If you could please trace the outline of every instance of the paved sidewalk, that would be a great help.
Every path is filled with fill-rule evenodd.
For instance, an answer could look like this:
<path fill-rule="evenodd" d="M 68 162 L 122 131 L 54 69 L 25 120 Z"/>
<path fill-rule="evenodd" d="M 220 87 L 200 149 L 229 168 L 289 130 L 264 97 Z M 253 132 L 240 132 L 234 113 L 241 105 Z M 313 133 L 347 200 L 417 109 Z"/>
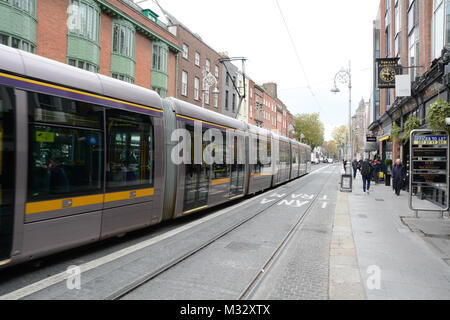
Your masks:
<path fill-rule="evenodd" d="M 359 173 L 357 177 L 353 182 L 353 192 L 348 194 L 348 204 L 353 237 L 356 249 L 356 257 L 367 299 L 450 299 L 450 219 L 440 219 L 440 213 L 420 213 L 419 219 L 415 219 L 415 213 L 408 208 L 408 193 L 402 191 L 399 197 L 395 195 L 391 187 L 387 187 L 383 184 L 371 185 L 369 196 L 362 192 L 362 179 Z M 423 201 L 423 205 L 428 206 L 427 201 Z"/>

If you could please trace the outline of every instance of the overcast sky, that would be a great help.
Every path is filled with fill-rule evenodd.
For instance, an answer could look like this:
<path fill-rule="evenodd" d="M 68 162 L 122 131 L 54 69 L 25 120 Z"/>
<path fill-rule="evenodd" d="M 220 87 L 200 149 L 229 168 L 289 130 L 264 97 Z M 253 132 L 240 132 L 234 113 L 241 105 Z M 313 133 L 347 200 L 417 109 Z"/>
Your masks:
<path fill-rule="evenodd" d="M 370 97 L 372 70 L 372 24 L 376 16 L 379 0 L 278 0 L 279 8 L 276 0 L 158 0 L 161 6 L 188 27 L 191 31 L 199 34 L 206 43 L 219 52 L 227 51 L 230 57 L 245 56 L 248 60 L 246 64 L 246 72 L 256 83 L 274 82 L 278 84 L 279 97 L 293 114 L 319 112 L 326 129 L 326 140 L 331 139 L 332 128 L 348 123 L 348 89 L 340 84 L 341 93 L 335 94 L 330 92 L 335 74 L 351 60 L 353 81 L 352 100 L 352 114 L 363 97 L 367 102 Z M 297 56 L 280 13 L 280 7 L 298 52 Z M 139 3 L 143 7 L 154 7 L 153 1 Z M 306 87 L 309 81 L 312 92 Z"/>

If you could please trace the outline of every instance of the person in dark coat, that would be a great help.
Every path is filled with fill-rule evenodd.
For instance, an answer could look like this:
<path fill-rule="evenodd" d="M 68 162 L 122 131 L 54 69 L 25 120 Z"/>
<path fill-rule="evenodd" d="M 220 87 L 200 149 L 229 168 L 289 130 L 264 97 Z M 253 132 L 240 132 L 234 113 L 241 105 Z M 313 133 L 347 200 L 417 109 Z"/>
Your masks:
<path fill-rule="evenodd" d="M 373 171 L 373 177 L 376 185 L 379 181 L 379 173 L 381 170 L 381 165 L 379 161 L 378 160 L 374 160 Z"/>
<path fill-rule="evenodd" d="M 362 163 L 361 168 L 361 173 L 363 180 L 363 192 L 369 194 L 370 192 L 370 186 L 372 171 L 372 166 L 368 159 L 367 159 Z"/>
<path fill-rule="evenodd" d="M 400 192 L 402 188 L 406 178 L 405 170 L 402 164 L 400 159 L 397 159 L 395 164 L 392 169 L 393 186 L 395 191 L 395 193 L 398 197 L 400 194 Z"/>
<path fill-rule="evenodd" d="M 352 164 L 353 172 L 353 176 L 355 180 L 356 178 L 356 176 L 358 168 L 358 163 L 356 159 L 354 160 L 353 160 Z"/>

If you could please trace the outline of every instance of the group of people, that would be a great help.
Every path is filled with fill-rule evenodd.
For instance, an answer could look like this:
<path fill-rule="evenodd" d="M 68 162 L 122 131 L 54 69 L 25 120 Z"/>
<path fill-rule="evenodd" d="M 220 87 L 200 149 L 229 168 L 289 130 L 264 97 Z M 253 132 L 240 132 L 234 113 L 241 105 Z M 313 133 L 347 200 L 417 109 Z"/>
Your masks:
<path fill-rule="evenodd" d="M 363 191 L 366 195 L 370 193 L 370 186 L 372 179 L 377 185 L 379 181 L 379 174 L 382 168 L 381 163 L 377 160 L 366 159 L 364 160 L 354 160 L 352 163 L 353 172 L 353 176 L 356 180 L 357 171 L 359 170 L 361 174 L 363 181 Z M 399 196 L 402 189 L 406 182 L 406 175 L 405 170 L 402 164 L 400 159 L 397 159 L 392 169 L 393 186 L 396 195 Z"/>

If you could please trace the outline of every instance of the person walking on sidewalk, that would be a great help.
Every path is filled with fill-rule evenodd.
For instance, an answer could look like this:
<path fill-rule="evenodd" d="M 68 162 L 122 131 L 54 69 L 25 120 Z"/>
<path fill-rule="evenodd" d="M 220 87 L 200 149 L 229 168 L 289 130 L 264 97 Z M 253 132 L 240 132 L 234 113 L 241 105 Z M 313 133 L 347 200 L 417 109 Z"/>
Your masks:
<path fill-rule="evenodd" d="M 381 170 L 381 164 L 376 160 L 374 160 L 373 171 L 373 177 L 376 185 L 379 181 L 379 173 Z"/>
<path fill-rule="evenodd" d="M 400 159 L 397 159 L 395 164 L 392 169 L 393 186 L 395 191 L 395 193 L 398 197 L 400 194 L 400 192 L 402 188 L 405 181 L 406 177 L 405 171 Z"/>
<path fill-rule="evenodd" d="M 356 179 L 357 172 L 358 168 L 358 163 L 356 159 L 352 161 L 354 162 L 352 164 L 353 172 L 353 178 Z"/>
<path fill-rule="evenodd" d="M 372 173 L 372 166 L 368 159 L 367 159 L 362 163 L 361 168 L 361 173 L 363 181 L 363 189 L 364 193 L 369 194 L 370 192 L 370 185 Z"/>

